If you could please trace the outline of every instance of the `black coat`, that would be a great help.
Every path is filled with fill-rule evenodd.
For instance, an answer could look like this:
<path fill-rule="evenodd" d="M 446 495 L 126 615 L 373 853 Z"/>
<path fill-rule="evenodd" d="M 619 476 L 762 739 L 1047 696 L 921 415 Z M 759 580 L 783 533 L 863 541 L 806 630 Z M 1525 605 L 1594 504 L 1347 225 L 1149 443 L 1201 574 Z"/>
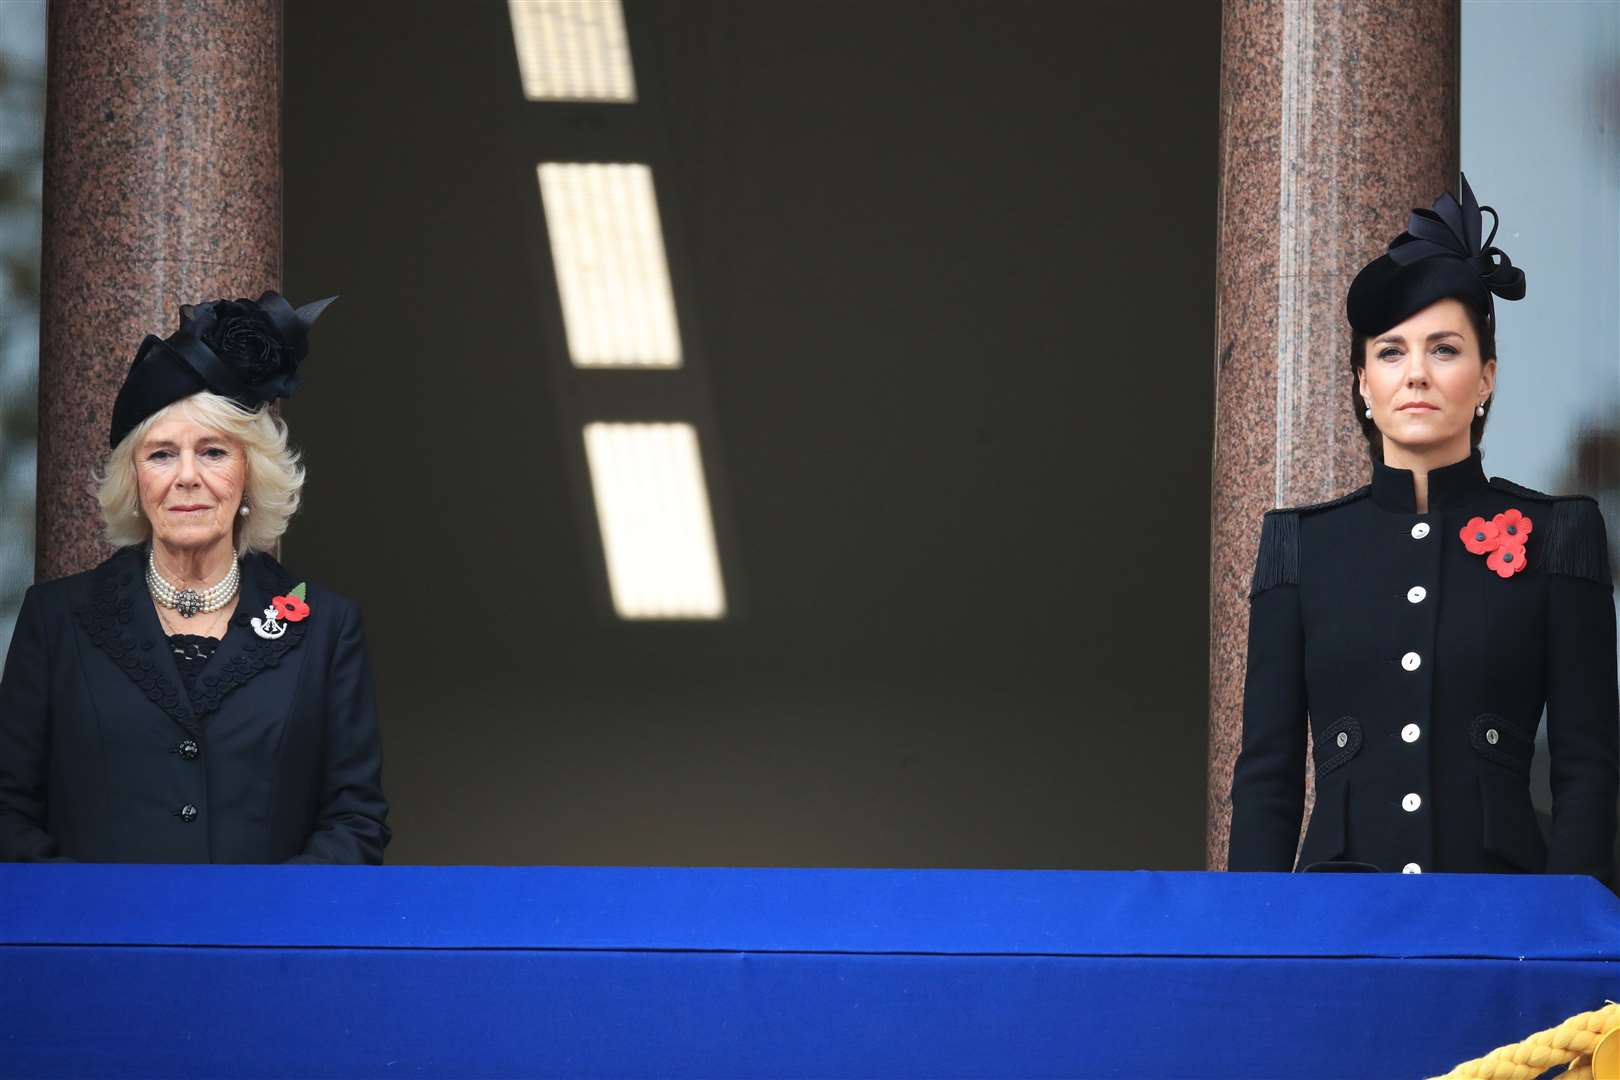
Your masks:
<path fill-rule="evenodd" d="M 381 758 L 372 679 L 359 612 L 353 602 L 314 586 L 307 589 L 308 616 L 275 641 L 261 640 L 248 621 L 297 584 L 272 558 L 250 555 L 244 562 L 238 612 L 197 683 L 195 700 L 188 697 L 145 585 L 145 547 L 124 549 L 94 570 L 28 589 L 0 683 L 0 860 L 49 859 L 122 862 L 281 862 L 380 863 L 389 834 L 380 782 Z"/>
<path fill-rule="evenodd" d="M 1266 514 L 1252 588 L 1242 748 L 1233 777 L 1230 869 L 1284 871 L 1296 866 L 1308 725 L 1315 757 L 1316 803 L 1297 864 L 1362 863 L 1390 871 L 1583 873 L 1610 879 L 1617 796 L 1617 701 L 1615 617 L 1604 520 L 1591 498 L 1550 496 L 1484 475 L 1478 456 L 1429 473 L 1429 513 L 1416 513 L 1412 473 L 1376 464 L 1372 483 L 1337 501 Z M 1504 580 L 1466 547 L 1458 533 L 1473 516 L 1490 519 L 1512 507 L 1532 519 L 1524 570 Z M 1527 791 L 1535 733 L 1545 704 L 1554 806 L 1550 842 L 1544 841 Z"/>

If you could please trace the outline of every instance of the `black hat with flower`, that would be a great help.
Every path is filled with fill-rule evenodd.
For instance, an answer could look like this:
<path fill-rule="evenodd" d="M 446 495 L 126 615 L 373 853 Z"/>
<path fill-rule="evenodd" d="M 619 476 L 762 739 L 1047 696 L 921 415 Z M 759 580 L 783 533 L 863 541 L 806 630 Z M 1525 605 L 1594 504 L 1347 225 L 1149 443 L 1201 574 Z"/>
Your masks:
<path fill-rule="evenodd" d="M 266 291 L 256 300 L 222 300 L 180 307 L 181 327 L 165 340 L 149 334 L 141 344 L 113 406 L 109 445 L 116 447 L 139 423 L 173 403 L 203 390 L 224 396 L 251 410 L 260 408 L 278 399 L 291 397 L 301 383 L 299 367 L 308 352 L 308 331 L 335 296 L 294 309 L 278 292 Z"/>
<path fill-rule="evenodd" d="M 1521 300 L 1526 292 L 1525 276 L 1501 249 L 1492 245 L 1500 221 L 1494 208 L 1479 205 L 1464 175 L 1461 180 L 1461 201 L 1444 192 L 1429 209 L 1417 208 L 1410 213 L 1406 230 L 1390 242 L 1387 252 L 1364 267 L 1353 280 L 1347 298 L 1347 315 L 1354 332 L 1369 337 L 1382 333 L 1438 300 L 1453 297 L 1481 312 L 1494 325 L 1494 298 Z M 1492 232 L 1482 240 L 1482 211 L 1492 214 Z"/>

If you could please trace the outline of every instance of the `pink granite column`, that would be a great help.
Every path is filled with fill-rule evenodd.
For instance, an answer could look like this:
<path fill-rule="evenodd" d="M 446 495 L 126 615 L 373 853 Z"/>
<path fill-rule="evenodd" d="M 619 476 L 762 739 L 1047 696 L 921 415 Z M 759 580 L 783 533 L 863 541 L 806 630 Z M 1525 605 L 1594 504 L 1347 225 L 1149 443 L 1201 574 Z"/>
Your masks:
<path fill-rule="evenodd" d="M 1212 501 L 1211 693 L 1207 865 L 1224 868 L 1230 819 L 1229 787 L 1240 738 L 1247 632 L 1247 593 L 1264 510 L 1333 497 L 1367 482 L 1370 469 L 1365 443 L 1352 413 L 1344 300 L 1351 278 L 1403 228 L 1407 212 L 1457 184 L 1459 17 L 1457 0 L 1367 0 L 1353 4 L 1320 0 L 1225 0 L 1222 47 L 1215 446 Z"/>
<path fill-rule="evenodd" d="M 281 5 L 279 0 L 75 0 L 50 4 L 42 252 L 37 573 L 42 580 L 90 567 L 106 555 L 89 477 L 105 456 L 112 400 L 144 334 L 167 334 L 178 324 L 178 305 L 204 298 L 254 296 L 279 283 L 281 258 L 280 118 L 281 86 Z"/>

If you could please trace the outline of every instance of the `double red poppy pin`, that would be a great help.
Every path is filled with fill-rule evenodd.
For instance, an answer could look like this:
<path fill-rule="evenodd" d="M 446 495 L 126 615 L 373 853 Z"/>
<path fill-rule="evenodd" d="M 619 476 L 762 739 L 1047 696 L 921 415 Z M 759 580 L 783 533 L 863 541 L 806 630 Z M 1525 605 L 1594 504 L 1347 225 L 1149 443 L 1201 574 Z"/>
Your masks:
<path fill-rule="evenodd" d="M 1527 562 L 1525 545 L 1533 529 L 1533 521 L 1516 509 L 1511 508 L 1487 520 L 1479 516 L 1472 517 L 1461 529 L 1459 535 L 1470 553 L 1487 556 L 1486 566 L 1505 580 L 1525 569 Z"/>
<path fill-rule="evenodd" d="M 271 606 L 264 609 L 264 618 L 255 617 L 250 621 L 257 635 L 267 640 L 276 640 L 285 634 L 288 624 L 299 622 L 307 618 L 311 610 L 306 600 L 306 583 L 300 583 L 287 594 L 272 597 Z"/>

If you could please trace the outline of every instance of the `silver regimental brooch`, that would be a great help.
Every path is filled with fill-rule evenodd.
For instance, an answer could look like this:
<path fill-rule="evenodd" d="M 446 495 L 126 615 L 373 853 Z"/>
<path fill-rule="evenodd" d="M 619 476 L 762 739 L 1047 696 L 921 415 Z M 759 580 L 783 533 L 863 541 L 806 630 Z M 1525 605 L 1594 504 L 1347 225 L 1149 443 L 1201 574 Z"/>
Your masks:
<path fill-rule="evenodd" d="M 256 634 L 267 641 L 281 638 L 286 632 L 289 624 L 302 621 L 309 616 L 311 609 L 305 598 L 307 592 L 306 583 L 300 583 L 287 594 L 273 597 L 271 605 L 263 610 L 264 618 L 253 617 L 251 624 Z"/>

